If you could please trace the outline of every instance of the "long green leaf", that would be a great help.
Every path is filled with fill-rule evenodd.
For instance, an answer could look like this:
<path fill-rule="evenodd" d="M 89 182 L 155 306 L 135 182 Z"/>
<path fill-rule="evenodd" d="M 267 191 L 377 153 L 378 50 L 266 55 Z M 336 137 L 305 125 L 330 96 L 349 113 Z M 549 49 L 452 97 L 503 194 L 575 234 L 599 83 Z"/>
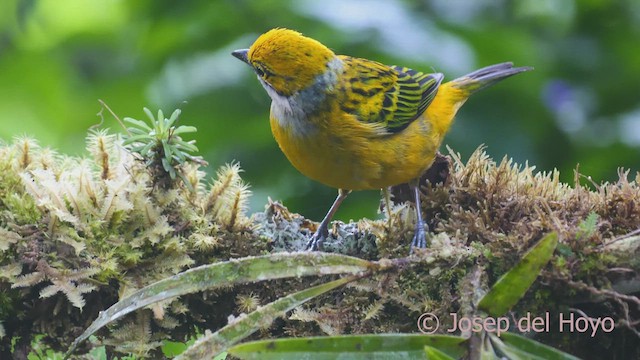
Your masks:
<path fill-rule="evenodd" d="M 551 258 L 558 242 L 557 233 L 553 232 L 548 234 L 542 239 L 531 249 L 525 254 L 521 261 L 499 279 L 485 296 L 478 302 L 478 309 L 485 311 L 491 316 L 502 316 L 513 306 L 519 301 L 536 279 L 542 269 L 548 262 Z"/>
<path fill-rule="evenodd" d="M 167 139 L 162 139 L 161 142 L 163 149 L 164 154 L 164 158 L 169 159 L 171 158 L 172 154 L 173 153 L 170 145 L 169 144 Z"/>
<path fill-rule="evenodd" d="M 148 126 L 145 122 L 135 119 L 128 117 L 126 117 L 122 120 L 147 131 L 148 132 L 149 132 L 153 129 L 152 128 Z"/>
<path fill-rule="evenodd" d="M 185 159 L 185 155 L 182 151 L 178 150 L 172 152 L 172 158 L 177 162 L 181 164 L 184 163 Z"/>
<path fill-rule="evenodd" d="M 192 141 L 186 142 L 183 140 L 176 140 L 174 145 L 176 148 L 190 152 L 197 152 L 198 148 L 196 147 Z"/>
<path fill-rule="evenodd" d="M 551 347 L 527 338 L 513 333 L 502 333 L 499 338 L 494 334 L 489 334 L 491 341 L 495 348 L 511 359 L 520 359 L 561 360 L 580 360 L 579 358 Z"/>
<path fill-rule="evenodd" d="M 168 119 L 165 119 L 166 124 L 165 127 L 166 129 L 170 129 L 178 118 L 181 113 L 181 111 L 180 109 L 176 109 Z"/>
<path fill-rule="evenodd" d="M 146 157 L 154 146 L 155 145 L 155 141 L 151 141 L 144 145 L 139 151 L 139 152 L 141 155 Z"/>
<path fill-rule="evenodd" d="M 126 140 L 123 141 L 123 145 L 128 145 L 135 142 L 143 140 L 147 140 L 149 139 L 149 135 L 145 133 L 146 134 L 135 135 L 127 137 Z"/>
<path fill-rule="evenodd" d="M 244 339 L 261 328 L 267 327 L 277 318 L 296 307 L 311 299 L 342 285 L 360 278 L 360 276 L 352 275 L 291 294 L 259 308 L 247 315 L 238 319 L 214 333 L 210 333 L 199 339 L 183 353 L 175 359 L 192 360 L 208 359 L 225 350 Z"/>
<path fill-rule="evenodd" d="M 163 111 L 159 108 L 157 115 L 157 117 L 154 123 L 154 128 L 156 128 L 157 129 L 159 134 L 164 134 L 168 128 L 168 127 L 165 126 L 168 120 L 164 116 Z"/>
<path fill-rule="evenodd" d="M 375 360 L 390 359 L 425 359 L 425 345 L 434 348 L 445 354 L 454 358 L 459 358 L 465 354 L 465 339 L 461 337 L 444 335 L 402 334 L 371 334 L 369 335 L 352 335 L 324 337 L 295 338 L 257 341 L 237 345 L 227 350 L 230 355 L 247 360 L 269 360 L 288 359 L 297 360 L 301 359 L 320 360 L 341 358 L 350 359 L 371 359 Z"/>
<path fill-rule="evenodd" d="M 425 346 L 424 350 L 426 359 L 431 360 L 454 360 L 456 359 L 452 357 L 443 352 L 436 348 L 431 346 Z"/>
<path fill-rule="evenodd" d="M 67 354 L 72 352 L 76 346 L 105 325 L 118 319 L 131 312 L 157 302 L 179 296 L 221 286 L 283 278 L 333 274 L 354 274 L 364 272 L 376 267 L 374 263 L 361 259 L 344 255 L 315 252 L 297 252 L 295 253 L 279 253 L 256 257 L 249 257 L 200 266 L 186 271 L 147 286 L 135 292 L 103 311 L 93 323 L 74 341 Z"/>
<path fill-rule="evenodd" d="M 149 137 L 149 131 L 151 131 L 152 130 L 146 131 L 145 130 L 135 127 L 128 127 L 127 130 L 133 135 L 147 135 L 145 136 Z"/>

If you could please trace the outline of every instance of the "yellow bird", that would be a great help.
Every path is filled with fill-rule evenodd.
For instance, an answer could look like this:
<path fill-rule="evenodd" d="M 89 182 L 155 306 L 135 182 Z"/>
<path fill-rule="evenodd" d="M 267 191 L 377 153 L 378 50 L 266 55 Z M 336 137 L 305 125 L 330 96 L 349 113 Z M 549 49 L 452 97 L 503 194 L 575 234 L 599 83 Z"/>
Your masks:
<path fill-rule="evenodd" d="M 282 151 L 295 168 L 308 177 L 324 184 L 338 189 L 338 196 L 306 247 L 316 251 L 328 234 L 328 224 L 342 202 L 352 190 L 382 189 L 403 183 L 409 183 L 414 193 L 417 218 L 411 249 L 426 247 L 426 232 L 420 209 L 420 201 L 417 181 L 423 172 L 431 166 L 436 153 L 458 110 L 472 93 L 508 77 L 532 69 L 528 67 L 513 67 L 513 63 L 503 63 L 489 66 L 443 84 L 443 73 L 425 73 L 399 66 L 389 66 L 370 60 L 336 54 L 324 45 L 293 30 L 277 28 L 262 34 L 249 49 L 236 50 L 231 54 L 251 66 L 272 100 L 270 122 L 273 134 Z"/>

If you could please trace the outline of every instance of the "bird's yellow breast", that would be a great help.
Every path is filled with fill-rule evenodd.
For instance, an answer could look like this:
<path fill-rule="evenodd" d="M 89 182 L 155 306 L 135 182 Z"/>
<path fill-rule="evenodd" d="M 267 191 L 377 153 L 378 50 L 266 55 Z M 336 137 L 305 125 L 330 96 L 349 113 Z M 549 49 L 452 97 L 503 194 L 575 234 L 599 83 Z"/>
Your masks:
<path fill-rule="evenodd" d="M 272 111 L 270 121 L 273 134 L 282 151 L 297 170 L 306 176 L 331 187 L 352 190 L 378 189 L 407 182 L 417 178 L 430 166 L 455 113 L 454 105 L 445 83 L 443 87 L 425 113 L 400 132 L 382 135 L 380 129 L 370 124 L 360 122 L 353 115 L 343 112 L 337 104 L 308 118 L 285 119 L 283 115 Z"/>

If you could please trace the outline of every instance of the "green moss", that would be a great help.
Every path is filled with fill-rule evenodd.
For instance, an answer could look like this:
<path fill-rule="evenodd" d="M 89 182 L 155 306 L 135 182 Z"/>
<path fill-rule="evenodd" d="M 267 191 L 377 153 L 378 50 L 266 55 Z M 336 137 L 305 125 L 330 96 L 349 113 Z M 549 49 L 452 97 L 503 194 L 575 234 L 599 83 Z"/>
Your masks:
<path fill-rule="evenodd" d="M 249 217 L 246 213 L 249 192 L 236 163 L 221 167 L 212 182 L 206 180 L 198 162 L 180 164 L 181 181 L 165 177 L 159 187 L 156 173 L 120 147 L 120 137 L 99 131 L 88 138 L 88 158 L 61 157 L 25 138 L 0 146 L 0 229 L 6 233 L 0 240 L 0 319 L 7 333 L 27 340 L 46 330 L 48 343 L 61 348 L 70 343 L 79 328 L 84 328 L 105 308 L 136 289 L 194 266 L 242 256 L 302 249 L 317 224 L 291 212 L 282 204 L 270 202 L 265 211 Z M 532 167 L 518 165 L 506 158 L 496 164 L 479 148 L 465 164 L 455 153 L 447 179 L 434 186 L 424 181 L 422 202 L 431 232 L 430 247 L 411 258 L 411 266 L 360 281 L 339 294 L 323 296 L 265 331 L 258 336 L 313 335 L 328 333 L 415 332 L 417 315 L 428 310 L 447 317 L 450 312 L 470 313 L 479 294 L 516 263 L 542 234 L 557 230 L 561 241 L 555 256 L 535 285 L 513 310 L 516 317 L 527 312 L 559 311 L 591 293 L 609 305 L 590 315 L 626 317 L 618 304 L 630 302 L 621 293 L 600 291 L 614 288 L 629 278 L 611 275 L 622 270 L 638 274 L 640 237 L 623 236 L 636 230 L 640 216 L 639 175 L 632 181 L 621 171 L 619 181 L 591 189 L 577 182 L 572 186 L 559 182 L 557 173 L 535 173 Z M 100 336 L 114 349 L 157 355 L 160 337 L 180 340 L 193 334 L 197 326 L 216 329 L 227 323 L 227 316 L 259 299 L 263 303 L 313 285 L 313 280 L 277 281 L 186 296 L 169 303 L 160 304 L 118 323 Z M 414 226 L 414 211 L 397 196 L 385 219 L 335 224 L 326 249 L 371 259 L 406 257 Z M 31 308 L 38 307 L 48 317 L 36 317 Z M 569 345 L 579 353 L 581 340 L 576 339 Z M 7 349 L 9 336 L 0 340 L 0 347 Z M 25 324 L 24 328 L 9 328 L 7 324 Z"/>
<path fill-rule="evenodd" d="M 117 299 L 117 293 L 137 288 L 185 269 L 194 262 L 189 255 L 198 252 L 186 238 L 195 230 L 188 223 L 198 212 L 205 223 L 241 232 L 251 232 L 244 204 L 249 193 L 237 173 L 238 167 L 227 167 L 224 175 L 234 180 L 219 190 L 218 196 L 211 198 L 203 186 L 195 198 L 185 184 L 178 183 L 169 191 L 154 191 L 154 181 L 147 169 L 130 154 L 122 150 L 118 136 L 102 132 L 91 133 L 87 141 L 91 158 L 59 157 L 49 150 L 40 148 L 31 139 L 18 139 L 12 144 L 0 145 L 0 231 L 7 233 L 0 240 L 0 288 L 14 287 L 15 297 L 0 301 L 0 321 L 11 325 L 7 332 L 26 340 L 45 329 L 54 336 L 45 338 L 53 344 L 68 344 L 73 338 L 72 328 L 86 326 L 98 312 Z M 188 177 L 204 183 L 204 173 L 198 170 L 198 166 L 184 161 L 180 170 Z M 35 304 L 50 317 L 36 317 L 25 304 Z M 206 205 L 223 209 L 217 217 L 204 211 Z M 230 197 L 226 193 L 234 193 L 235 208 L 227 205 Z M 217 253 L 216 257 L 228 258 L 230 249 L 226 253 Z M 20 323 L 27 325 L 23 328 L 13 328 Z M 230 233 L 222 230 L 221 235 Z"/>

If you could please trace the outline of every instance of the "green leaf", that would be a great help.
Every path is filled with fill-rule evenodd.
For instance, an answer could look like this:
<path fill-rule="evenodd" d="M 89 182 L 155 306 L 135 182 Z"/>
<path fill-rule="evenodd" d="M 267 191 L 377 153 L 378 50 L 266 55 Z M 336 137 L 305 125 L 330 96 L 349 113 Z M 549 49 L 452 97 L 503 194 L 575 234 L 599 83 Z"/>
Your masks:
<path fill-rule="evenodd" d="M 538 276 L 541 270 L 548 262 L 551 258 L 558 242 L 558 238 L 557 233 L 553 232 L 548 234 L 526 253 L 519 263 L 517 264 L 497 281 L 490 290 L 478 303 L 478 309 L 485 311 L 491 316 L 502 316 L 513 306 L 519 301 Z"/>
<path fill-rule="evenodd" d="M 151 111 L 151 110 L 144 106 L 143 111 L 147 116 L 152 124 L 156 121 L 156 119 L 153 115 Z"/>
<path fill-rule="evenodd" d="M 185 155 L 182 151 L 176 150 L 177 151 L 173 151 L 172 158 L 172 159 L 179 164 L 183 164 L 185 161 L 186 160 Z"/>
<path fill-rule="evenodd" d="M 189 126 L 184 125 L 177 127 L 174 131 L 174 135 L 177 135 L 182 133 L 186 133 L 197 132 L 197 128 L 194 126 Z"/>
<path fill-rule="evenodd" d="M 145 135 L 149 137 L 149 138 L 153 138 L 149 135 L 149 131 L 151 130 L 146 130 L 136 127 L 130 127 L 126 129 L 132 134 L 137 135 Z"/>
<path fill-rule="evenodd" d="M 431 360 L 454 360 L 456 359 L 452 357 L 434 347 L 430 346 L 425 346 L 424 350 L 425 352 L 426 359 Z"/>
<path fill-rule="evenodd" d="M 164 134 L 164 133 L 168 128 L 164 125 L 166 125 L 167 120 L 164 116 L 163 111 L 159 108 L 157 115 L 157 117 L 155 121 L 155 126 L 160 134 Z"/>
<path fill-rule="evenodd" d="M 163 148 L 164 154 L 164 158 L 169 159 L 172 157 L 172 149 L 167 139 L 162 139 L 161 142 Z"/>
<path fill-rule="evenodd" d="M 176 172 L 174 168 L 170 163 L 168 159 L 163 157 L 161 160 L 164 170 L 170 175 L 171 179 L 175 179 L 176 175 Z"/>
<path fill-rule="evenodd" d="M 126 145 L 143 140 L 147 140 L 147 142 L 150 138 L 148 134 L 139 134 L 141 135 L 136 135 L 125 137 L 127 138 L 123 141 L 123 145 Z"/>
<path fill-rule="evenodd" d="M 192 140 L 188 142 L 186 142 L 182 140 L 178 140 L 174 142 L 177 149 L 178 148 L 183 149 L 190 152 L 197 152 L 198 148 L 194 145 L 195 141 Z"/>
<path fill-rule="evenodd" d="M 560 360 L 579 360 L 579 358 L 520 335 L 512 333 L 502 333 L 500 337 L 491 333 L 489 335 L 492 343 L 496 349 L 511 359 L 521 359 Z"/>
<path fill-rule="evenodd" d="M 255 282 L 281 278 L 336 274 L 355 274 L 371 270 L 384 265 L 380 265 L 358 258 L 343 255 L 318 252 L 298 252 L 294 253 L 279 253 L 256 257 L 248 257 L 200 266 L 186 271 L 147 286 L 135 292 L 103 311 L 93 323 L 75 340 L 67 354 L 71 353 L 77 346 L 81 342 L 101 328 L 131 312 L 160 301 L 183 295 L 223 286 L 228 286 L 240 283 Z"/>
<path fill-rule="evenodd" d="M 178 118 L 181 113 L 181 111 L 180 109 L 176 109 L 172 114 L 169 119 L 165 119 L 166 129 L 168 129 L 173 126 L 174 123 Z"/>
<path fill-rule="evenodd" d="M 152 131 L 152 128 L 148 126 L 145 122 L 135 119 L 129 117 L 125 117 L 123 120 L 128 123 L 132 124 L 137 127 L 145 130 L 148 132 Z"/>
<path fill-rule="evenodd" d="M 223 360 L 227 359 L 227 352 L 223 352 L 219 354 L 212 359 L 214 360 Z"/>
<path fill-rule="evenodd" d="M 288 359 L 298 360 L 303 358 L 312 360 L 344 358 L 349 359 L 425 359 L 425 346 L 434 348 L 442 353 L 455 358 L 461 358 L 466 352 L 464 345 L 466 340 L 462 337 L 443 335 L 405 334 L 371 334 L 369 335 L 352 335 L 324 337 L 295 338 L 257 341 L 237 345 L 227 350 L 229 354 L 242 359 L 253 360 L 263 359 L 267 360 Z"/>
<path fill-rule="evenodd" d="M 196 343 L 175 359 L 185 360 L 192 359 L 197 360 L 210 358 L 240 341 L 244 339 L 261 328 L 269 327 L 274 320 L 289 311 L 309 300 L 342 285 L 360 278 L 360 276 L 352 275 L 291 294 L 259 308 L 245 316 L 239 318 L 214 333 L 210 333 L 197 340 Z"/>
<path fill-rule="evenodd" d="M 183 342 L 177 342 L 165 340 L 164 339 L 163 344 L 161 350 L 166 357 L 173 357 L 179 354 L 180 354 L 186 350 L 188 346 L 189 345 Z"/>
<path fill-rule="evenodd" d="M 143 147 L 142 148 L 139 152 L 142 156 L 146 157 L 153 148 L 155 144 L 155 142 L 149 142 Z"/>

